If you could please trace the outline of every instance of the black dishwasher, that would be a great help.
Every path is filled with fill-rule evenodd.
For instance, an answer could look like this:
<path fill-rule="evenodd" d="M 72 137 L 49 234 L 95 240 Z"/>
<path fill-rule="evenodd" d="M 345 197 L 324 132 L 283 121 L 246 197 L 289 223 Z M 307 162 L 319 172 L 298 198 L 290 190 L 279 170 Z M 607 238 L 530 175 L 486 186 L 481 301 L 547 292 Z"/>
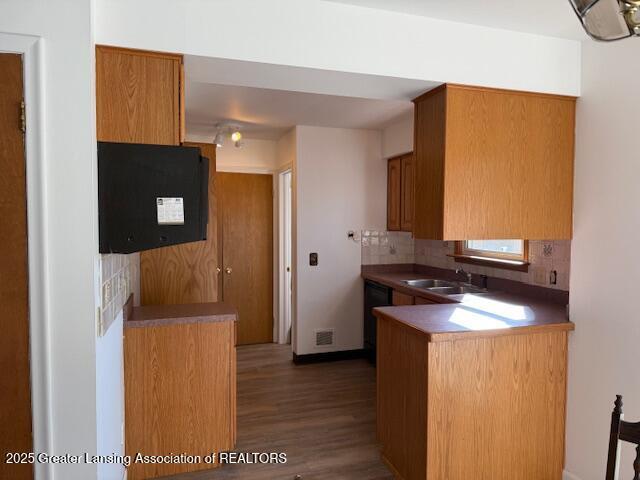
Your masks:
<path fill-rule="evenodd" d="M 364 348 L 366 356 L 371 362 L 375 363 L 376 357 L 376 343 L 377 321 L 372 311 L 374 307 L 388 306 L 392 305 L 392 289 L 374 282 L 369 281 L 365 281 L 364 304 Z"/>

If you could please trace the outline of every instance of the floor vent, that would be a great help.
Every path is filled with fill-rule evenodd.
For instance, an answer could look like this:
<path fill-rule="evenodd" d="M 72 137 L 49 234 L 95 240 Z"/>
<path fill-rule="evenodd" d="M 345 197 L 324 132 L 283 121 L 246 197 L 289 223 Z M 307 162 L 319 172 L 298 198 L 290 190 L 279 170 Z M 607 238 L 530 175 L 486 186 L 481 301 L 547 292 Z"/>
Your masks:
<path fill-rule="evenodd" d="M 330 346 L 334 344 L 334 329 L 325 329 L 323 330 L 315 330 L 316 340 L 316 346 Z"/>

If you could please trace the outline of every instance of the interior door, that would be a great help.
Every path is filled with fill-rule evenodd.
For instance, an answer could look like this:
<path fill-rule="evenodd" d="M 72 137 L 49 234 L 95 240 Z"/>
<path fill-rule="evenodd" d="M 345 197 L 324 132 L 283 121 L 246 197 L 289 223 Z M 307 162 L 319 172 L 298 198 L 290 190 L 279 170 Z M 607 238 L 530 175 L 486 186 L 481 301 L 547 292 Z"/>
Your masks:
<path fill-rule="evenodd" d="M 221 239 L 222 292 L 224 301 L 233 305 L 238 309 L 239 317 L 237 325 L 237 344 L 269 343 L 273 341 L 273 181 L 271 175 L 231 173 L 218 173 L 217 177 L 219 216 L 219 231 Z"/>
<path fill-rule="evenodd" d="M 284 216 L 283 220 L 284 224 L 283 234 L 284 236 L 284 262 L 285 260 L 284 283 L 284 339 L 286 343 L 291 343 L 291 329 L 292 321 L 291 317 L 292 311 L 292 221 L 292 172 L 290 171 L 284 175 Z"/>
<path fill-rule="evenodd" d="M 0 337 L 0 454 L 0 478 L 19 480 L 33 478 L 32 464 L 6 464 L 5 452 L 32 452 L 32 431 L 29 344 L 28 263 L 26 185 L 26 172 L 23 133 L 21 129 L 21 104 L 23 97 L 22 59 L 20 55 L 10 54 L 0 54 L 0 172 L 0 216 L 3 226 L 2 243 L 0 247 L 0 319 L 2 326 Z"/>

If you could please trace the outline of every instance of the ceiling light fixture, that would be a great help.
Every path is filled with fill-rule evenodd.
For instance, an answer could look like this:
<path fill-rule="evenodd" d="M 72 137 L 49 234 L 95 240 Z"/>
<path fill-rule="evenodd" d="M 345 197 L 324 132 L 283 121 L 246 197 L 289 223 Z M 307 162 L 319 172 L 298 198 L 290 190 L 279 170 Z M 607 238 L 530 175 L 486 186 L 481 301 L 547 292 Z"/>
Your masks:
<path fill-rule="evenodd" d="M 220 132 L 218 131 L 215 136 L 215 138 L 213 142 L 217 147 L 222 147 L 224 143 L 224 135 Z"/>
<path fill-rule="evenodd" d="M 216 134 L 214 138 L 213 143 L 218 147 L 222 147 L 224 143 L 226 137 L 229 137 L 236 147 L 239 148 L 243 146 L 243 142 L 242 141 L 243 137 L 239 126 L 234 124 L 220 123 L 215 125 L 216 130 Z"/>
<path fill-rule="evenodd" d="M 580 20 L 587 34 L 592 38 L 599 41 L 611 41 L 620 40 L 635 35 L 640 35 L 640 0 L 569 0 L 573 8 Z"/>

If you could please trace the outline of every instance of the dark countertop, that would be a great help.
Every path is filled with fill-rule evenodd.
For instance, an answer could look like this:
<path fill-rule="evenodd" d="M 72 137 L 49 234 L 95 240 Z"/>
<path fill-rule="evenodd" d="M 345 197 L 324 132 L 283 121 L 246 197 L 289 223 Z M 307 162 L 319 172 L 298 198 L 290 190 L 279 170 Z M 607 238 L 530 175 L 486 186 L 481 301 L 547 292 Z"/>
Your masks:
<path fill-rule="evenodd" d="M 390 307 L 381 307 L 374 309 L 375 316 L 397 321 L 426 335 L 430 342 L 447 341 L 480 337 L 525 334 L 547 331 L 565 331 L 574 330 L 574 324 L 568 320 L 565 305 L 546 301 L 516 294 L 493 291 L 483 294 L 471 294 L 444 296 L 407 286 L 399 281 L 409 279 L 432 278 L 419 273 L 405 272 L 363 272 L 363 278 L 382 284 L 407 294 L 424 298 L 443 303 L 439 304 Z"/>
<path fill-rule="evenodd" d="M 152 327 L 180 324 L 203 323 L 237 321 L 237 312 L 236 308 L 228 304 L 222 302 L 172 305 L 154 305 L 133 307 L 131 296 L 124 308 L 124 327 L 129 328 Z"/>

